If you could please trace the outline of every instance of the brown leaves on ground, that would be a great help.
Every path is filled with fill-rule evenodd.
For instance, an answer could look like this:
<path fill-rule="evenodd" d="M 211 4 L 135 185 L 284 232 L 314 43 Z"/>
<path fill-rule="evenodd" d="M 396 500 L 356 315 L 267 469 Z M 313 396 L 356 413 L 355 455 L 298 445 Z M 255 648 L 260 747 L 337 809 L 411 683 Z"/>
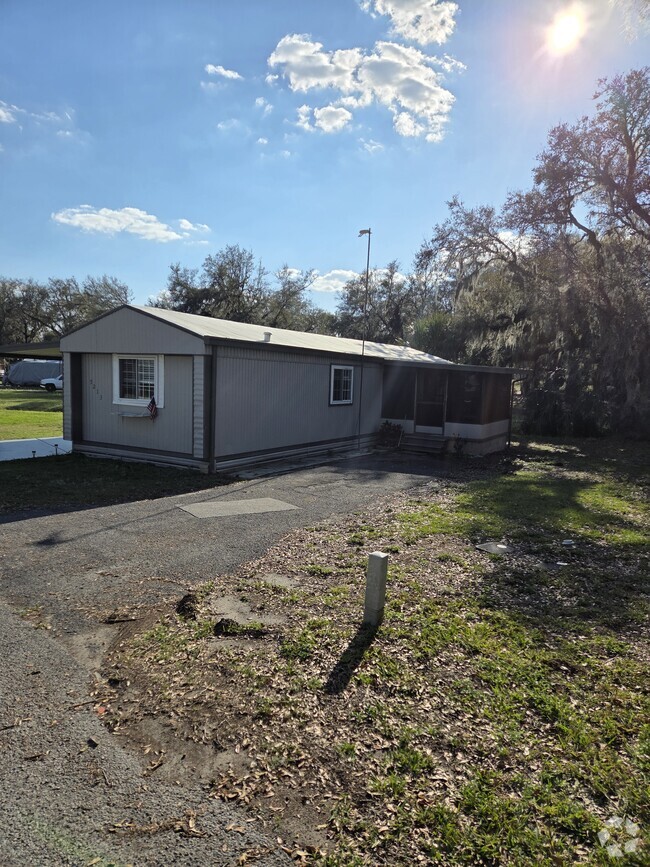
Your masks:
<path fill-rule="evenodd" d="M 542 555 L 520 543 L 507 564 L 476 550 L 473 541 L 448 534 L 415 534 L 403 521 L 404 513 L 432 503 L 451 512 L 458 487 L 454 479 L 442 479 L 372 506 L 365 513 L 293 532 L 260 559 L 215 580 L 209 589 L 192 596 L 192 620 L 171 609 L 154 629 L 127 642 L 114 657 L 110 676 L 120 685 L 112 695 L 110 724 L 115 731 L 133 734 L 147 717 L 166 720 L 166 751 L 182 751 L 189 741 L 201 746 L 194 762 L 211 778 L 213 796 L 244 806 L 269 829 L 275 829 L 296 861 L 310 864 L 334 852 L 342 863 L 386 864 L 455 863 L 444 856 L 467 823 L 457 808 L 481 772 L 504 781 L 506 802 L 520 774 L 538 781 L 546 752 L 558 752 L 550 725 L 538 712 L 518 710 L 517 725 L 526 736 L 509 739 L 494 718 L 495 692 L 476 660 L 491 660 L 511 638 L 499 638 L 501 621 L 516 641 L 522 636 L 499 609 L 525 611 L 529 591 L 508 584 L 522 574 L 545 575 Z M 390 553 L 389 585 L 385 623 L 375 634 L 361 628 L 367 554 L 378 549 Z M 239 615 L 215 636 L 214 625 L 223 613 L 222 599 L 237 599 Z M 559 688 L 572 674 L 564 657 L 550 676 Z M 501 702 L 507 699 L 510 656 L 505 656 Z M 488 631 L 476 608 L 479 597 L 493 623 Z M 585 791 L 583 802 L 596 813 L 601 809 Z M 497 572 L 499 577 L 486 598 L 486 586 Z"/>

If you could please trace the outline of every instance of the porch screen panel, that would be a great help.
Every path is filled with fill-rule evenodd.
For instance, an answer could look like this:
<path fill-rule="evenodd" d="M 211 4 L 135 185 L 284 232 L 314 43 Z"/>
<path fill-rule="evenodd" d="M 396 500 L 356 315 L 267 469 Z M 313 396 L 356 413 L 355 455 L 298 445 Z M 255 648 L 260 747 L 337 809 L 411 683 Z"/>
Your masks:
<path fill-rule="evenodd" d="M 416 424 L 431 427 L 442 427 L 444 419 L 443 419 L 445 396 L 446 375 L 440 372 L 420 369 L 417 374 L 417 393 Z"/>
<path fill-rule="evenodd" d="M 384 368 L 383 385 L 382 417 L 386 419 L 403 420 L 412 420 L 414 416 L 415 390 L 415 370 L 388 366 Z"/>
<path fill-rule="evenodd" d="M 510 409 L 511 375 L 492 374 L 486 377 L 484 385 L 484 398 L 483 423 L 489 423 L 510 418 Z"/>
<path fill-rule="evenodd" d="M 447 403 L 447 421 L 468 424 L 482 424 L 482 384 L 483 376 L 478 373 L 466 373 L 455 372 L 450 373 Z"/>

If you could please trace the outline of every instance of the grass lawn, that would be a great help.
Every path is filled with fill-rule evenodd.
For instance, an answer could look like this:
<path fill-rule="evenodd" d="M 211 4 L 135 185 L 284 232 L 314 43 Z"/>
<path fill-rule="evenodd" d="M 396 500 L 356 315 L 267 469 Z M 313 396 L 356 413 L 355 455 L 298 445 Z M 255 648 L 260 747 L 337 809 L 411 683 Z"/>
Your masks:
<path fill-rule="evenodd" d="M 201 474 L 196 471 L 109 460 L 92 459 L 79 455 L 70 455 L 0 462 L 0 515 L 31 509 L 72 509 L 155 498 L 215 487 L 226 483 L 223 478 Z"/>
<path fill-rule="evenodd" d="M 76 508 L 167 496 L 218 486 L 225 481 L 219 477 L 202 475 L 195 471 L 108 460 L 93 460 L 80 455 L 72 455 L 0 462 L 0 515 L 35 508 Z M 51 394 L 42 390 L 24 390 L 2 389 L 0 393 L 0 440 L 61 436 L 62 432 L 62 396 L 60 392 Z"/>
<path fill-rule="evenodd" d="M 61 436 L 63 420 L 62 407 L 62 392 L 49 394 L 43 389 L 28 390 L 3 388 L 0 391 L 0 440 L 26 439 Z"/>
<path fill-rule="evenodd" d="M 528 442 L 507 460 L 447 460 L 439 477 L 410 496 L 403 495 L 369 507 L 368 512 L 293 533 L 261 559 L 202 588 L 182 616 L 172 609 L 149 631 L 124 642 L 106 673 L 117 686 L 100 695 L 113 730 L 136 733 L 152 718 L 168 727 L 169 739 L 151 738 L 145 747 L 157 769 L 172 750 L 203 749 L 201 763 L 214 769 L 211 796 L 241 804 L 283 843 L 298 863 L 328 865 L 492 865 L 647 864 L 650 826 L 648 637 L 650 557 L 648 491 L 649 446 L 610 441 Z M 367 554 L 378 549 L 391 555 L 385 621 L 376 633 L 360 626 Z M 485 539 L 508 543 L 509 552 L 490 556 L 475 547 Z M 238 616 L 213 630 L 227 599 L 237 599 Z"/>

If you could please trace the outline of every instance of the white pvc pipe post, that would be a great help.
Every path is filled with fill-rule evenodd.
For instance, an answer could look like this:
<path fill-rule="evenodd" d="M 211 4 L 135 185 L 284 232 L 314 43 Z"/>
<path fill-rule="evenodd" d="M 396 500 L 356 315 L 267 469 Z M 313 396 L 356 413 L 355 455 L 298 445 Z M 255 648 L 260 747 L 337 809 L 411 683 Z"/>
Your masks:
<path fill-rule="evenodd" d="M 379 626 L 383 620 L 385 603 L 388 561 L 388 553 L 374 552 L 369 555 L 368 561 L 364 613 L 364 623 L 373 626 Z"/>

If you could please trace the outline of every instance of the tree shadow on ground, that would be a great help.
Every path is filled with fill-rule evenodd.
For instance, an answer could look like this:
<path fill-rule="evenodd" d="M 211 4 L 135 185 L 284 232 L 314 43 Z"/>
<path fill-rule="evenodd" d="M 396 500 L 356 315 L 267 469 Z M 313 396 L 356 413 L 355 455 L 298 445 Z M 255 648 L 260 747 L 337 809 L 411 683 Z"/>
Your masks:
<path fill-rule="evenodd" d="M 623 481 L 636 483 L 645 479 L 645 484 L 650 484 L 650 441 L 628 440 L 619 437 L 591 438 L 551 438 L 537 439 L 533 437 L 520 437 L 509 452 L 514 459 L 533 460 L 553 466 L 561 466 L 570 470 L 603 473 Z"/>
<path fill-rule="evenodd" d="M 479 582 L 479 600 L 485 607 L 513 612 L 523 616 L 537 626 L 570 631 L 577 629 L 607 629 L 617 632 L 633 629 L 646 621 L 650 610 L 650 554 L 648 550 L 631 553 L 617 546 L 582 545 L 568 555 L 562 553 L 554 559 L 543 559 L 531 553 L 518 557 L 511 563 L 507 560 L 495 562 L 487 566 Z"/>
<path fill-rule="evenodd" d="M 608 542 L 626 542 L 631 546 L 642 545 L 646 532 L 640 515 L 634 514 L 627 501 L 608 480 L 600 481 L 564 476 L 528 474 L 525 469 L 520 472 L 476 483 L 459 494 L 457 515 L 466 525 L 464 529 L 471 535 L 495 534 L 517 539 L 534 541 L 537 545 L 552 544 L 558 539 L 573 538 L 582 539 L 599 538 Z"/>
<path fill-rule="evenodd" d="M 71 454 L 13 461 L 0 462 L 0 525 L 47 514 L 73 512 L 105 506 L 154 499 L 220 487 L 232 483 L 233 479 L 217 475 L 204 475 L 196 471 L 141 463 L 94 459 L 80 455 Z"/>
<path fill-rule="evenodd" d="M 510 556 L 487 562 L 480 583 L 484 605 L 515 611 L 538 623 L 572 628 L 607 628 L 617 631 L 632 628 L 643 620 L 650 604 L 650 546 L 643 477 L 639 464 L 639 450 L 601 441 L 576 444 L 562 443 L 548 451 L 548 459 L 540 462 L 538 453 L 532 456 L 533 467 L 518 467 L 516 472 L 485 483 L 479 482 L 459 493 L 460 513 L 470 537 L 506 538 L 514 548 Z M 540 444 L 541 453 L 547 444 Z"/>

